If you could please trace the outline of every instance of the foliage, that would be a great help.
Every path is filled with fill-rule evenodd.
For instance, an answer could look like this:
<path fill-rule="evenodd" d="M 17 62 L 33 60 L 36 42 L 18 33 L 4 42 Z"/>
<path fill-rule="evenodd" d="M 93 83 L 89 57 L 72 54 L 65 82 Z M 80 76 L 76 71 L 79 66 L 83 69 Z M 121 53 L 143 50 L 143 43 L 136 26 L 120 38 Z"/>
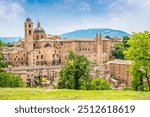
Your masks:
<path fill-rule="evenodd" d="M 124 36 L 123 39 L 124 47 L 127 48 L 129 47 L 128 40 L 129 42 L 130 38 L 129 36 Z"/>
<path fill-rule="evenodd" d="M 101 78 L 96 78 L 92 80 L 91 83 L 91 90 L 107 90 L 111 89 L 110 85 L 105 79 Z"/>
<path fill-rule="evenodd" d="M 134 89 L 135 90 L 150 90 L 150 32 L 146 31 L 145 32 L 141 33 L 143 32 L 137 33 L 133 33 L 132 37 L 131 38 L 128 43 L 130 47 L 124 52 L 125 55 L 127 59 L 130 59 L 134 61 L 132 65 L 132 71 L 131 69 L 132 79 L 132 86 Z"/>
<path fill-rule="evenodd" d="M 4 61 L 4 57 L 2 53 L 0 53 L 0 72 L 4 71 L 3 70 L 2 68 L 8 67 L 7 66 L 7 65 Z"/>
<path fill-rule="evenodd" d="M 7 66 L 7 65 L 4 61 L 4 56 L 1 51 L 1 50 L 0 51 L 0 72 L 4 71 L 3 70 L 2 68 L 8 67 Z M 6 46 L 5 45 L 5 42 L 4 44 L 1 40 L 0 42 L 0 50 L 1 48 L 2 47 Z"/>
<path fill-rule="evenodd" d="M 78 55 L 74 53 L 71 51 L 70 51 L 68 56 L 67 57 L 65 61 L 65 63 L 60 73 L 60 78 L 58 84 L 58 88 L 75 89 L 87 89 L 88 87 L 88 82 L 90 82 L 89 74 L 90 70 L 90 63 L 85 56 L 81 55 Z"/>
<path fill-rule="evenodd" d="M 0 40 L 0 48 L 5 46 L 6 44 Z"/>
<path fill-rule="evenodd" d="M 124 43 L 122 42 L 117 42 L 114 46 L 113 56 L 114 56 L 118 59 L 124 59 L 124 55 L 123 52 L 125 48 L 124 47 Z"/>
<path fill-rule="evenodd" d="M 42 77 L 41 80 L 42 82 L 46 82 L 47 80 L 47 78 L 46 77 Z"/>
<path fill-rule="evenodd" d="M 107 35 L 107 36 L 104 37 L 110 39 L 110 38 L 111 37 Z"/>
<path fill-rule="evenodd" d="M 123 40 L 122 42 L 117 42 L 114 46 L 113 56 L 115 56 L 115 58 L 120 59 L 124 59 L 124 52 L 129 46 L 128 42 L 130 39 L 130 37 L 126 36 L 125 37 L 124 35 Z"/>
<path fill-rule="evenodd" d="M 8 47 L 14 47 L 14 44 L 10 42 L 9 42 L 5 45 Z"/>
<path fill-rule="evenodd" d="M 0 75 L 0 87 L 22 87 L 23 86 L 23 82 L 21 78 L 19 76 L 15 76 L 11 73 L 5 72 L 1 72 Z"/>

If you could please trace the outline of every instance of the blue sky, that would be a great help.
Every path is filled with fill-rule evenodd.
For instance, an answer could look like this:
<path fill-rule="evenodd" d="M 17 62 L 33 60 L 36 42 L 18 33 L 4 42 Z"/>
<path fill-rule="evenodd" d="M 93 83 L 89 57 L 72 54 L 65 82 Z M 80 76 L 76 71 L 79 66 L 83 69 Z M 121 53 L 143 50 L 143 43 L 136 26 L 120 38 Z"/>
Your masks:
<path fill-rule="evenodd" d="M 96 28 L 109 28 L 122 30 L 130 33 L 139 31 L 150 30 L 150 0 L 0 0 L 0 36 L 22 36 L 23 38 L 24 32 L 23 28 L 24 26 L 24 22 L 26 17 L 30 17 L 34 23 L 34 28 L 36 25 L 38 20 L 40 21 L 41 25 L 45 30 L 47 34 L 60 34 L 71 31 L 79 29 Z"/>

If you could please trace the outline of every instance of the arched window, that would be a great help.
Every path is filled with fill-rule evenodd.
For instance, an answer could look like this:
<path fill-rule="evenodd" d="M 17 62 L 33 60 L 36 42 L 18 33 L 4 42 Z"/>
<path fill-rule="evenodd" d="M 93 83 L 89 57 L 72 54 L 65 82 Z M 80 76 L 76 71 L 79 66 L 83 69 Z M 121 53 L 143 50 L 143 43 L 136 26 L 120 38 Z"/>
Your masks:
<path fill-rule="evenodd" d="M 31 27 L 30 23 L 29 25 L 29 29 Z"/>
<path fill-rule="evenodd" d="M 41 35 L 41 38 L 43 38 L 43 35 Z"/>

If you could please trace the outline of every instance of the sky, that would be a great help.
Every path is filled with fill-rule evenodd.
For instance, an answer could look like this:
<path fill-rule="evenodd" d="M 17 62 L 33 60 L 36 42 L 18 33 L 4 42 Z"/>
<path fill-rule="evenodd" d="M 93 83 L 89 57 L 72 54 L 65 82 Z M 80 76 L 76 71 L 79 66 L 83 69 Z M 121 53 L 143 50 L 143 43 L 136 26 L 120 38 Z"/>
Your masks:
<path fill-rule="evenodd" d="M 142 31 L 146 30 L 150 30 L 150 0 L 0 0 L 0 37 L 24 36 L 24 23 L 27 17 L 30 17 L 34 24 L 34 29 L 36 26 L 39 19 L 41 25 L 44 29 L 47 34 L 60 34 L 80 29 L 97 28 L 109 28 L 121 30 L 125 31 L 129 33 Z"/>

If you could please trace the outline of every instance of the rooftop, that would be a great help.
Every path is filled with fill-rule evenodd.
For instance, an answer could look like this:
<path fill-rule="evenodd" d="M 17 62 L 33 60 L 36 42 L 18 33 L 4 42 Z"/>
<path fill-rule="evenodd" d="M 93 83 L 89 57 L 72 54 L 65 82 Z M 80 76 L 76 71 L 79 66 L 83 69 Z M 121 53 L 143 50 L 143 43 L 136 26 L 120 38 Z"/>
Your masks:
<path fill-rule="evenodd" d="M 134 61 L 130 60 L 126 60 L 116 59 L 112 61 L 110 61 L 106 64 L 123 64 L 132 65 L 130 64 Z"/>
<path fill-rule="evenodd" d="M 37 69 L 58 69 L 62 67 L 60 66 L 48 66 L 45 65 L 41 66 L 22 66 L 16 67 L 12 67 L 11 70 L 16 71 L 30 70 Z"/>

